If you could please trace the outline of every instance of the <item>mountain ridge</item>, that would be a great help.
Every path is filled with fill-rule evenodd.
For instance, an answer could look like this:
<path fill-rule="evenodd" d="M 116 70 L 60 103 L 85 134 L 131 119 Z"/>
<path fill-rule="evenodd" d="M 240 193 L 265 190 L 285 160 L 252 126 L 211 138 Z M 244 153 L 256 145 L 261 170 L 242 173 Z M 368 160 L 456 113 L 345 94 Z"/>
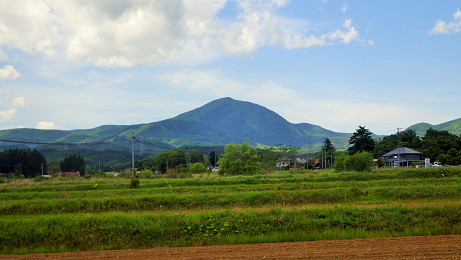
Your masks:
<path fill-rule="evenodd" d="M 107 141 L 130 140 L 134 131 L 136 139 L 169 148 L 176 148 L 184 146 L 222 146 L 232 142 L 239 143 L 247 139 L 254 146 L 271 146 L 279 144 L 319 149 L 325 138 L 329 138 L 337 148 L 345 148 L 349 145 L 348 140 L 352 134 L 335 132 L 310 123 L 291 123 L 273 111 L 263 106 L 246 101 L 235 100 L 229 97 L 215 100 L 171 118 L 156 122 L 131 125 L 103 125 L 89 129 L 63 130 L 45 130 L 25 128 L 0 130 L 0 139 L 7 140 L 16 140 L 28 142 L 58 143 L 82 143 Z M 461 118 L 434 126 L 426 123 L 422 123 L 411 126 L 419 134 L 430 128 L 438 128 L 461 132 Z M 116 149 L 117 147 L 125 149 L 131 146 L 131 142 L 114 142 L 106 146 Z M 0 143 L 0 148 L 11 144 L 4 141 Z M 28 146 L 34 147 L 33 143 Z"/>
<path fill-rule="evenodd" d="M 446 122 L 435 125 L 423 122 L 424 123 L 418 123 L 411 126 L 406 129 L 411 129 L 415 131 L 418 136 L 423 137 L 428 129 L 432 128 L 432 129 L 440 131 L 445 130 L 446 130 L 451 133 L 457 135 L 461 135 L 461 118 L 456 119 L 452 120 Z"/>
<path fill-rule="evenodd" d="M 306 123 L 295 124 L 291 123 L 273 111 L 260 105 L 245 101 L 235 100 L 229 97 L 225 97 L 210 102 L 204 105 L 171 118 L 156 122 L 131 125 L 103 125 L 90 129 L 62 130 L 14 129 L 0 131 L 0 138 L 5 139 L 29 141 L 78 143 L 79 142 L 97 142 L 131 137 L 133 131 L 137 138 L 171 148 L 175 148 L 186 145 L 200 145 L 204 146 L 223 145 L 233 142 L 241 142 L 247 138 L 253 145 L 264 146 L 271 146 L 275 144 L 281 144 L 297 146 L 309 146 L 322 143 L 325 137 L 333 138 L 336 146 L 347 146 L 347 140 L 351 134 L 345 133 L 339 133 L 325 129 L 319 126 Z"/>

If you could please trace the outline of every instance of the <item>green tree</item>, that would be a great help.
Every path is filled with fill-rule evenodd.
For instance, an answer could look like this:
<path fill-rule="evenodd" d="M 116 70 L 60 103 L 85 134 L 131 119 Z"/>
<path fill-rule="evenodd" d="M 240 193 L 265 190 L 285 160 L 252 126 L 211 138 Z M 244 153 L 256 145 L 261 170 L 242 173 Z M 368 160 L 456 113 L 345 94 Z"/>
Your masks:
<path fill-rule="evenodd" d="M 300 150 L 300 147 L 294 147 L 290 145 L 278 144 L 273 145 L 275 146 L 269 147 L 265 147 L 257 152 L 259 154 L 261 158 L 262 166 L 265 168 L 271 168 L 275 166 L 277 160 L 283 157 L 294 159 L 295 154 Z"/>
<path fill-rule="evenodd" d="M 185 152 L 181 150 L 168 150 L 168 151 L 161 153 L 158 154 L 156 159 L 155 160 L 155 165 L 158 171 L 162 173 L 166 173 L 168 169 L 175 169 L 177 166 L 182 165 L 186 165 L 185 154 Z"/>
<path fill-rule="evenodd" d="M 328 169 L 333 163 L 333 157 L 335 153 L 336 150 L 329 138 L 325 138 L 324 142 L 322 146 L 322 150 L 323 156 L 319 154 L 319 158 L 323 159 L 323 161 L 322 165 L 325 165 Z"/>
<path fill-rule="evenodd" d="M 359 152 L 371 152 L 373 151 L 375 146 L 375 142 L 373 138 L 372 137 L 372 133 L 367 129 L 364 128 L 366 127 L 359 126 L 359 129 L 356 129 L 356 132 L 354 132 L 348 143 L 352 145 L 348 150 L 350 155 L 351 154 L 352 155 Z"/>
<path fill-rule="evenodd" d="M 47 166 L 47 170 L 46 174 L 51 176 L 55 175 L 60 172 L 61 172 L 61 170 L 58 163 L 55 161 L 48 161 L 46 162 Z"/>
<path fill-rule="evenodd" d="M 257 153 L 256 148 L 250 146 L 247 139 L 241 144 L 237 144 L 231 143 L 225 146 L 225 151 L 221 158 L 218 162 L 219 169 L 218 173 L 221 175 L 227 174 L 230 175 L 250 175 L 259 174 L 261 171 L 260 157 Z"/>
<path fill-rule="evenodd" d="M 209 153 L 208 158 L 209 162 L 213 167 L 216 166 L 217 160 L 218 162 L 219 157 L 216 152 L 216 150 L 215 152 L 214 150 Z"/>
<path fill-rule="evenodd" d="M 13 173 L 18 172 L 18 178 L 20 174 L 27 178 L 33 178 L 42 174 L 42 165 L 43 167 L 43 173 L 45 174 L 47 170 L 46 161 L 45 157 L 41 153 L 35 149 L 31 150 L 19 149 L 9 149 L 8 151 L 0 152 L 0 172 L 9 173 Z"/>
<path fill-rule="evenodd" d="M 443 155 L 448 154 L 451 149 L 461 150 L 461 137 L 452 134 L 445 130 L 440 131 L 431 129 L 428 129 L 423 139 L 421 150 L 420 152 L 422 153 L 424 157 L 429 158 L 433 161 L 438 160 L 444 164 L 448 164 L 446 160 L 450 157 Z M 453 151 L 450 153 L 453 154 Z"/>
<path fill-rule="evenodd" d="M 373 151 L 374 157 L 377 158 L 381 157 L 384 154 L 398 148 L 398 139 L 400 142 L 400 147 L 405 147 L 416 150 L 420 149 L 422 144 L 422 140 L 418 137 L 415 131 L 411 129 L 409 129 L 397 134 L 393 134 L 385 137 L 381 140 L 377 142 Z"/>
<path fill-rule="evenodd" d="M 349 155 L 342 153 L 336 156 L 333 166 L 334 170 L 340 172 L 348 170 L 346 168 L 345 161 L 346 159 Z"/>
<path fill-rule="evenodd" d="M 339 172 L 344 171 L 358 171 L 356 172 L 371 171 L 373 164 L 373 157 L 371 153 L 365 152 L 359 152 L 352 155 L 346 155 L 344 154 L 338 155 L 335 161 L 334 165 L 334 169 Z"/>
<path fill-rule="evenodd" d="M 62 162 L 61 160 L 60 167 L 63 172 L 79 172 L 82 176 L 86 174 L 85 173 L 86 167 L 84 158 L 79 154 L 78 155 L 74 155 L 76 154 L 65 157 Z"/>
<path fill-rule="evenodd" d="M 153 160 L 149 158 L 147 158 L 140 160 L 136 160 L 135 163 L 135 168 L 140 169 L 150 169 L 150 170 L 154 169 L 154 160 Z"/>
<path fill-rule="evenodd" d="M 199 162 L 204 162 L 204 158 L 202 153 L 198 152 L 197 150 L 193 150 L 188 154 L 187 159 L 188 163 L 193 164 Z"/>
<path fill-rule="evenodd" d="M 201 162 L 197 162 L 193 164 L 190 167 L 190 171 L 193 173 L 201 173 L 206 172 L 206 169 L 205 164 L 204 166 Z"/>

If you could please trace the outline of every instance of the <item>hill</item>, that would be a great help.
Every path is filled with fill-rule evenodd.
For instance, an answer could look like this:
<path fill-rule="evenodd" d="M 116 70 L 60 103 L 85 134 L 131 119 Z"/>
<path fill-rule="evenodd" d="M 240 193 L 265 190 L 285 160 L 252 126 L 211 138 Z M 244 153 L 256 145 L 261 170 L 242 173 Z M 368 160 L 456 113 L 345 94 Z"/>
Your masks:
<path fill-rule="evenodd" d="M 461 135 L 461 118 L 453 120 L 447 122 L 436 125 L 432 125 L 427 123 L 420 123 L 413 125 L 408 128 L 414 130 L 418 136 L 423 137 L 428 129 L 432 128 L 432 129 L 440 131 L 445 130 L 446 130 L 451 133 L 457 135 Z"/>
<path fill-rule="evenodd" d="M 66 130 L 13 129 L 0 131 L 0 139 L 7 140 L 19 140 L 24 142 L 59 143 L 81 143 L 114 141 L 104 145 L 106 149 L 119 149 L 131 147 L 131 143 L 128 139 L 134 134 L 137 140 L 142 140 L 146 145 L 142 149 L 157 149 L 153 144 L 169 148 L 175 148 L 183 146 L 207 146 L 224 145 L 231 142 L 241 142 L 247 138 L 253 145 L 264 146 L 272 146 L 276 144 L 281 144 L 304 147 L 317 146 L 328 136 L 337 147 L 346 147 L 351 134 L 334 132 L 315 125 L 306 123 L 296 124 L 291 123 L 276 113 L 262 106 L 253 103 L 235 100 L 231 98 L 221 98 L 167 120 L 147 124 L 131 125 L 107 125 L 85 130 Z M 84 146 L 88 149 L 100 149 L 101 144 L 95 144 L 91 146 Z M 0 142 L 0 147 L 12 144 L 5 142 Z M 38 144 L 27 144 L 32 147 Z"/>

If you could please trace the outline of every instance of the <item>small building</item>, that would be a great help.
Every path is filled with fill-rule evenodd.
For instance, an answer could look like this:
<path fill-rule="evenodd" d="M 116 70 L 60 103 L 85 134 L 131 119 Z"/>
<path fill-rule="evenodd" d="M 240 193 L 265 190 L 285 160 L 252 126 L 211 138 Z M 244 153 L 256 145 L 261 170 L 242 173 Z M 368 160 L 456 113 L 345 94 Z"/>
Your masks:
<path fill-rule="evenodd" d="M 290 169 L 292 167 L 293 163 L 293 161 L 287 157 L 283 157 L 277 160 L 276 161 L 276 167 L 280 169 L 282 168 L 285 169 Z"/>
<path fill-rule="evenodd" d="M 421 162 L 421 153 L 419 152 L 406 147 L 400 147 L 385 154 L 381 156 L 384 160 L 386 167 L 406 167 L 411 166 L 412 163 L 417 163 Z"/>

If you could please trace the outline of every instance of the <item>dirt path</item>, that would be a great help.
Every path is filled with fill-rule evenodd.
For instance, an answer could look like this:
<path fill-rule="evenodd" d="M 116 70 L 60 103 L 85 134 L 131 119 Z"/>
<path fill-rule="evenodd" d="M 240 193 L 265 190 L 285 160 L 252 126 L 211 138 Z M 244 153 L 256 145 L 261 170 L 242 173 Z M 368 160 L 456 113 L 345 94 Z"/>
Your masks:
<path fill-rule="evenodd" d="M 343 240 L 300 242 L 285 243 L 252 244 L 225 246 L 192 247 L 170 248 L 164 248 L 133 250 L 94 251 L 76 252 L 53 254 L 35 254 L 19 256 L 0 255 L 0 259 L 75 259 L 155 259 L 160 260 L 173 259 L 260 259 L 461 259 L 461 235 L 449 235 L 446 236 L 410 237 Z"/>

